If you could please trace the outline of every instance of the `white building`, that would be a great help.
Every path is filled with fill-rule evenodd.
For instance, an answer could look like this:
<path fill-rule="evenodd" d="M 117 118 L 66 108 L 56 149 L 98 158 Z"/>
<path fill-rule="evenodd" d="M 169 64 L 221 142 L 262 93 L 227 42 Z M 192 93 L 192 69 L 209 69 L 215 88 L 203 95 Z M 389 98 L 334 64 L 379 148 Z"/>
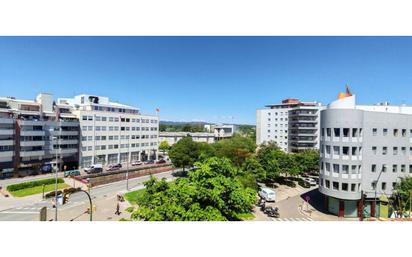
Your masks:
<path fill-rule="evenodd" d="M 324 108 L 320 103 L 314 102 L 302 102 L 297 99 L 286 99 L 280 104 L 267 105 L 268 108 L 257 110 L 256 117 L 256 143 L 259 145 L 265 143 L 274 142 L 282 149 L 287 152 L 297 152 L 306 149 L 314 148 L 319 149 L 319 135 L 320 111 Z"/>
<path fill-rule="evenodd" d="M 103 97 L 88 95 L 79 95 L 72 98 L 59 99 L 59 105 L 68 105 L 73 107 L 73 113 L 79 118 L 81 133 L 81 137 L 80 166 L 85 167 L 90 165 L 99 163 L 105 165 L 110 164 L 131 162 L 137 160 L 158 159 L 158 146 L 159 118 L 156 116 L 142 115 L 137 108 L 117 103 L 110 102 L 108 97 Z"/>
<path fill-rule="evenodd" d="M 214 135 L 216 140 L 226 139 L 229 138 L 233 137 L 236 132 L 238 132 L 239 128 L 239 126 L 238 125 L 230 124 L 225 124 L 221 125 L 214 125 L 213 128 Z"/>
<path fill-rule="evenodd" d="M 215 142 L 214 133 L 196 132 L 197 133 L 191 132 L 160 132 L 159 135 L 159 143 L 164 141 L 168 142 L 170 146 L 176 143 L 184 137 L 188 136 L 192 136 L 193 141 L 198 142 L 213 143 Z"/>

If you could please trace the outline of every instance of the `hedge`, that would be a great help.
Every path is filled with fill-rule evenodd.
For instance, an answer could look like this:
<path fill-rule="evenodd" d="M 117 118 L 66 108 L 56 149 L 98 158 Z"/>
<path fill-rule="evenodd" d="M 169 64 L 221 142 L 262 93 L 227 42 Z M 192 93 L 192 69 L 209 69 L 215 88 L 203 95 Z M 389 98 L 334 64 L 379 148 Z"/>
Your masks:
<path fill-rule="evenodd" d="M 55 182 L 55 178 L 52 178 L 48 179 L 34 181 L 24 182 L 19 184 L 15 184 L 7 186 L 7 190 L 10 192 L 12 192 L 28 188 L 31 188 L 44 185 L 54 184 Z M 64 180 L 61 178 L 59 178 L 57 182 L 60 183 L 64 183 Z"/>

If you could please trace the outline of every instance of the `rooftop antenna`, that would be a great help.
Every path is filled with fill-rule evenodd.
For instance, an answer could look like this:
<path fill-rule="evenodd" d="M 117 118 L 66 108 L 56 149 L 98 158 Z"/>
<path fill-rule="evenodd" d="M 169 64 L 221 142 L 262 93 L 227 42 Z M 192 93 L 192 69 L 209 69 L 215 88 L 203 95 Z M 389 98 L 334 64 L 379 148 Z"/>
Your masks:
<path fill-rule="evenodd" d="M 352 93 L 351 92 L 348 84 L 345 85 L 346 89 L 346 93 L 348 96 L 352 96 Z"/>

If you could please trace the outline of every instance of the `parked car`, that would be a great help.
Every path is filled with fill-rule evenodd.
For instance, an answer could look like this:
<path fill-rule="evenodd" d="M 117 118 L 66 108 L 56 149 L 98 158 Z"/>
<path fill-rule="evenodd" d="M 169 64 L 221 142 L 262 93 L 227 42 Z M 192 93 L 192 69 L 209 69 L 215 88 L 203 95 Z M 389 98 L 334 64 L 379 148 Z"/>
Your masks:
<path fill-rule="evenodd" d="M 317 184 L 317 180 L 316 180 L 312 178 L 304 178 L 303 180 L 306 182 L 311 186 L 316 186 Z"/>
<path fill-rule="evenodd" d="M 139 166 L 143 164 L 143 162 L 139 161 L 135 161 L 130 164 L 133 166 Z"/>
<path fill-rule="evenodd" d="M 107 171 L 112 171 L 119 170 L 123 167 L 122 166 L 119 162 L 118 164 L 112 164 L 108 166 Z"/>
<path fill-rule="evenodd" d="M 98 173 L 99 173 L 103 172 L 103 168 L 101 164 L 94 164 L 96 165 L 92 165 L 84 169 L 85 172 L 89 174 Z"/>
<path fill-rule="evenodd" d="M 158 164 L 162 164 L 166 163 L 166 160 L 162 159 L 159 160 L 155 163 Z"/>
<path fill-rule="evenodd" d="M 153 160 L 149 160 L 144 163 L 146 164 L 153 164 L 156 162 Z"/>
<path fill-rule="evenodd" d="M 276 200 L 276 193 L 272 190 L 268 188 L 262 188 L 259 192 L 259 196 L 267 202 L 275 202 Z"/>
<path fill-rule="evenodd" d="M 68 170 L 70 171 L 65 171 L 64 173 L 64 177 L 73 176 L 80 176 L 80 171 L 78 170 Z"/>

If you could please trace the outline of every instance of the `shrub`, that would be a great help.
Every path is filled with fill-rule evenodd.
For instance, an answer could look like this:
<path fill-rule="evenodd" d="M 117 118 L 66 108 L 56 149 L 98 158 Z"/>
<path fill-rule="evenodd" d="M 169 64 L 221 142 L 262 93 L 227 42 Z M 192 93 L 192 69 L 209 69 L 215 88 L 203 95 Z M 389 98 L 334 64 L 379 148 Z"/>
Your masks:
<path fill-rule="evenodd" d="M 45 197 L 46 198 L 56 197 L 55 196 L 55 191 L 53 191 L 51 192 L 46 194 Z M 61 195 L 62 193 L 61 189 L 60 191 L 59 189 L 57 192 L 57 195 Z"/>
<path fill-rule="evenodd" d="M 68 188 L 63 190 L 63 193 L 66 194 L 72 194 L 76 192 L 81 191 L 81 188 L 80 187 L 76 188 L 75 188 L 71 187 L 73 188 Z"/>
<path fill-rule="evenodd" d="M 54 184 L 55 182 L 55 178 L 52 178 L 48 179 L 34 181 L 24 182 L 19 184 L 15 184 L 7 186 L 7 190 L 10 192 L 12 192 L 24 189 L 31 188 L 44 185 Z M 59 178 L 57 182 L 60 183 L 64 183 L 64 180 L 61 178 Z"/>
<path fill-rule="evenodd" d="M 308 182 L 301 180 L 297 183 L 302 187 L 305 188 L 310 188 L 310 184 Z"/>
<path fill-rule="evenodd" d="M 132 213 L 134 211 L 134 207 L 129 207 L 124 210 L 127 212 Z"/>

